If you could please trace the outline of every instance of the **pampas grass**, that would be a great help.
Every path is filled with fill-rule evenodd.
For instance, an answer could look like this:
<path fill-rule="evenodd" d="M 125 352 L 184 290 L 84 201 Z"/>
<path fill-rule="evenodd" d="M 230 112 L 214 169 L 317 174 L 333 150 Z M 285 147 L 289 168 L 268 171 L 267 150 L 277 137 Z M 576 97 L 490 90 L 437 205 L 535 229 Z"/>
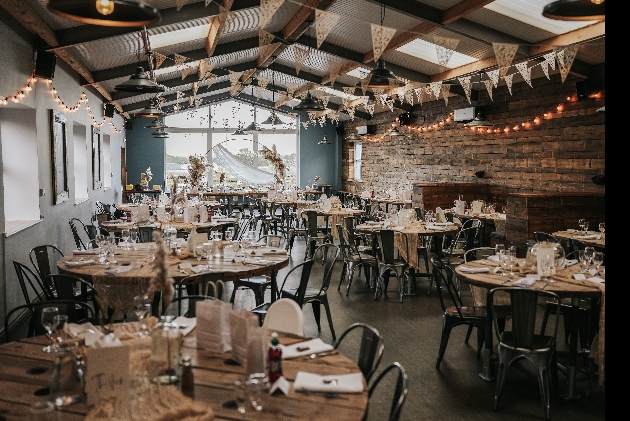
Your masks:
<path fill-rule="evenodd" d="M 154 232 L 153 238 L 158 247 L 155 254 L 155 258 L 152 264 L 154 270 L 154 274 L 150 281 L 149 287 L 147 293 L 159 292 L 162 294 L 163 308 L 166 308 L 171 302 L 174 294 L 173 279 L 168 276 L 166 253 L 165 249 L 163 245 L 162 238 L 159 232 Z"/>

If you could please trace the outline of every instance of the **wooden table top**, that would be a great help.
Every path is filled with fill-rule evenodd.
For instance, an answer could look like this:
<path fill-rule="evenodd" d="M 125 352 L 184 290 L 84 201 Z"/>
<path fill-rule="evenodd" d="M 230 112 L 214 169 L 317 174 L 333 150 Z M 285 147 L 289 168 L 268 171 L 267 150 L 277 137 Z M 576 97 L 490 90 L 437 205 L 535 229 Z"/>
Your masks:
<path fill-rule="evenodd" d="M 578 237 L 585 235 L 581 232 L 569 231 L 558 231 L 551 234 L 558 238 L 565 240 L 576 239 L 582 243 L 588 246 L 592 246 L 598 248 L 605 249 L 605 236 L 597 233 L 593 235 L 599 235 L 600 239 L 583 239 Z"/>
<path fill-rule="evenodd" d="M 360 372 L 356 363 L 340 353 L 313 358 L 300 358 L 283 360 L 283 374 L 291 384 L 288 395 L 265 395 L 261 412 L 251 410 L 242 415 L 233 407 L 224 404 L 234 398 L 234 381 L 246 374 L 243 366 L 227 364 L 229 353 L 219 354 L 197 348 L 186 339 L 182 348 L 182 354 L 191 356 L 195 381 L 195 400 L 210 406 L 214 413 L 214 420 L 295 420 L 299 419 L 318 420 L 362 420 L 368 404 L 367 387 L 363 393 L 326 395 L 315 393 L 307 394 L 295 391 L 292 385 L 299 370 L 322 375 L 339 375 Z M 36 402 L 49 399 L 50 395 L 42 392 L 49 386 L 53 364 L 50 354 L 42 353 L 42 347 L 47 341 L 44 335 L 0 345 L 0 387 L 4 391 L 0 396 L 0 414 L 8 420 L 28 420 L 28 406 Z M 61 409 L 63 421 L 84 420 L 90 409 L 83 401 Z M 310 339 L 278 332 L 280 343 L 288 345 Z M 162 386 L 172 388 L 176 386 Z"/>
<path fill-rule="evenodd" d="M 148 226 L 157 229 L 161 229 L 168 225 L 172 226 L 179 231 L 183 231 L 190 232 L 195 225 L 197 232 L 202 232 L 211 230 L 216 227 L 227 225 L 232 225 L 236 222 L 236 218 L 225 218 L 217 219 L 213 218 L 213 222 L 209 223 L 194 223 L 173 222 L 165 223 L 167 222 L 144 223 L 116 222 L 119 220 L 113 221 L 103 221 L 100 225 L 108 231 L 111 232 L 120 232 L 124 229 L 132 229 L 137 228 L 140 226 Z"/>
<path fill-rule="evenodd" d="M 397 232 L 404 234 L 415 234 L 423 236 L 429 236 L 451 234 L 457 232 L 459 229 L 458 225 L 452 224 L 445 226 L 440 226 L 441 229 L 437 229 L 427 228 L 427 224 L 425 222 L 417 221 L 404 227 L 400 230 L 398 226 L 390 227 L 390 229 L 395 228 Z M 379 232 L 383 229 L 382 225 L 370 224 L 360 224 L 355 227 L 357 231 L 366 233 Z"/>
<path fill-rule="evenodd" d="M 459 214 L 445 209 L 444 213 L 449 213 L 461 219 L 478 219 L 485 222 L 494 222 L 496 217 L 505 220 L 507 215 L 501 213 L 489 214 Z"/>

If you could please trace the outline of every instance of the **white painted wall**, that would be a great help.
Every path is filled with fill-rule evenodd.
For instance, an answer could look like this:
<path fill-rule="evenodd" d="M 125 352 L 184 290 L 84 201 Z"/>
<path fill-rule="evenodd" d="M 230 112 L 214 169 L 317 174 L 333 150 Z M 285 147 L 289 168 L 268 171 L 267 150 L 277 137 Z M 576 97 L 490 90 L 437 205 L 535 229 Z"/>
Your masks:
<path fill-rule="evenodd" d="M 74 175 L 75 197 L 75 201 L 88 198 L 88 177 L 90 174 L 88 167 L 88 150 L 89 150 L 86 133 L 86 126 L 75 121 L 71 127 L 72 131 L 72 139 L 74 154 Z"/>

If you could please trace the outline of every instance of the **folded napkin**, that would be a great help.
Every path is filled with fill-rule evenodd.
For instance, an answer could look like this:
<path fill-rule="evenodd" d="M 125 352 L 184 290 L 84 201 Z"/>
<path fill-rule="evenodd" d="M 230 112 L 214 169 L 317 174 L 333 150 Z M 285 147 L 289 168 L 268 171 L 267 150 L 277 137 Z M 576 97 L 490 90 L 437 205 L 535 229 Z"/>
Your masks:
<path fill-rule="evenodd" d="M 489 273 L 490 269 L 486 267 L 473 267 L 459 266 L 459 268 L 461 272 L 470 273 Z"/>
<path fill-rule="evenodd" d="M 83 339 L 85 343 L 85 346 L 91 346 L 100 338 L 105 335 L 93 325 L 88 322 L 82 324 L 66 323 L 63 328 L 63 331 L 73 338 Z"/>
<path fill-rule="evenodd" d="M 564 261 L 564 267 L 569 267 L 574 265 L 578 263 L 578 260 L 576 259 L 569 259 Z"/>
<path fill-rule="evenodd" d="M 601 235 L 597 235 L 593 234 L 591 235 L 589 235 L 573 236 L 574 239 L 584 239 L 582 240 L 597 239 L 597 240 L 601 239 Z"/>
<path fill-rule="evenodd" d="M 261 254 L 261 255 L 266 256 L 275 256 L 273 255 L 280 256 L 285 256 L 288 254 L 286 250 L 279 250 L 271 249 L 273 250 L 263 251 Z"/>
<path fill-rule="evenodd" d="M 333 350 L 333 346 L 329 344 L 324 343 L 319 337 L 314 339 L 298 343 L 291 345 L 279 345 L 282 350 L 282 359 L 289 359 L 307 355 L 319 353 Z"/>
<path fill-rule="evenodd" d="M 187 336 L 196 326 L 196 317 L 189 318 L 182 316 L 180 316 L 173 320 L 177 325 L 178 325 L 183 336 Z"/>
<path fill-rule="evenodd" d="M 536 279 L 534 278 L 522 278 L 512 283 L 512 286 L 523 287 L 529 287 L 533 285 L 536 281 Z"/>
<path fill-rule="evenodd" d="M 299 391 L 322 392 L 345 393 L 361 393 L 364 389 L 363 377 L 362 372 L 342 375 L 329 375 L 323 376 L 316 374 L 304 372 L 298 372 L 294 384 L 294 390 Z"/>
<path fill-rule="evenodd" d="M 498 255 L 492 255 L 487 257 L 486 258 L 486 259 L 494 262 L 500 262 L 499 257 Z"/>
<path fill-rule="evenodd" d="M 193 273 L 198 274 L 206 270 L 205 266 L 201 265 L 196 265 L 198 266 L 192 266 L 189 268 Z"/>
<path fill-rule="evenodd" d="M 75 267 L 90 265 L 94 264 L 95 262 L 95 260 L 91 259 L 87 260 L 76 261 L 71 261 L 65 262 L 66 266 Z"/>
<path fill-rule="evenodd" d="M 570 232 L 581 232 L 580 230 L 572 229 L 568 229 L 565 231 Z"/>
<path fill-rule="evenodd" d="M 426 225 L 426 229 L 436 230 L 438 231 L 442 231 L 446 230 L 446 228 L 442 226 L 438 226 L 435 224 L 428 224 Z"/>
<path fill-rule="evenodd" d="M 89 249 L 87 250 L 73 250 L 72 253 L 74 255 L 95 255 L 99 254 L 99 249 Z"/>
<path fill-rule="evenodd" d="M 452 223 L 450 222 L 435 222 L 434 225 L 439 226 L 445 226 L 452 225 Z"/>
<path fill-rule="evenodd" d="M 245 258 L 243 261 L 244 264 L 248 264 L 264 266 L 272 262 L 269 260 L 253 258 Z"/>
<path fill-rule="evenodd" d="M 103 272 L 106 275 L 114 275 L 128 272 L 134 269 L 134 266 L 130 265 L 125 265 L 127 266 L 121 266 L 115 267 L 108 269 Z"/>
<path fill-rule="evenodd" d="M 576 280 L 586 280 L 586 278 L 584 274 L 580 273 L 575 273 L 577 274 L 573 274 L 573 278 Z"/>
<path fill-rule="evenodd" d="M 380 225 L 383 223 L 376 221 L 366 221 L 365 224 L 368 225 Z"/>
<path fill-rule="evenodd" d="M 590 277 L 592 278 L 588 278 L 587 281 L 594 283 L 600 284 L 604 284 L 606 280 L 599 277 Z"/>

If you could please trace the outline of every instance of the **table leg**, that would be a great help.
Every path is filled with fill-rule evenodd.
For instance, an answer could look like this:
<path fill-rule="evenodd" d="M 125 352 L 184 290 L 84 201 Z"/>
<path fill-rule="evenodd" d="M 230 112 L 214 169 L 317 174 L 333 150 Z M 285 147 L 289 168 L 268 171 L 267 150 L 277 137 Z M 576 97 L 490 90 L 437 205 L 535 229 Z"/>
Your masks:
<path fill-rule="evenodd" d="M 278 271 L 273 271 L 270 276 L 271 282 L 271 303 L 275 302 L 278 294 L 277 275 Z"/>
<path fill-rule="evenodd" d="M 437 235 L 435 236 L 434 237 L 435 241 L 436 255 L 441 258 L 445 257 L 442 251 L 443 236 L 439 236 Z"/>
<path fill-rule="evenodd" d="M 571 400 L 580 399 L 581 395 L 575 391 L 575 386 L 577 366 L 578 328 L 579 330 L 578 316 L 580 299 L 576 298 L 571 298 L 571 320 L 573 321 L 571 324 L 569 340 L 569 354 L 568 363 L 566 368 L 567 386 L 566 392 L 560 395 L 563 399 Z"/>
<path fill-rule="evenodd" d="M 484 335 L 485 339 L 485 345 L 482 356 L 483 370 L 478 376 L 487 381 L 492 381 L 495 379 L 493 362 L 492 360 L 493 350 L 493 333 L 492 308 L 490 298 L 490 289 L 488 289 L 487 294 L 486 317 L 486 323 Z"/>

